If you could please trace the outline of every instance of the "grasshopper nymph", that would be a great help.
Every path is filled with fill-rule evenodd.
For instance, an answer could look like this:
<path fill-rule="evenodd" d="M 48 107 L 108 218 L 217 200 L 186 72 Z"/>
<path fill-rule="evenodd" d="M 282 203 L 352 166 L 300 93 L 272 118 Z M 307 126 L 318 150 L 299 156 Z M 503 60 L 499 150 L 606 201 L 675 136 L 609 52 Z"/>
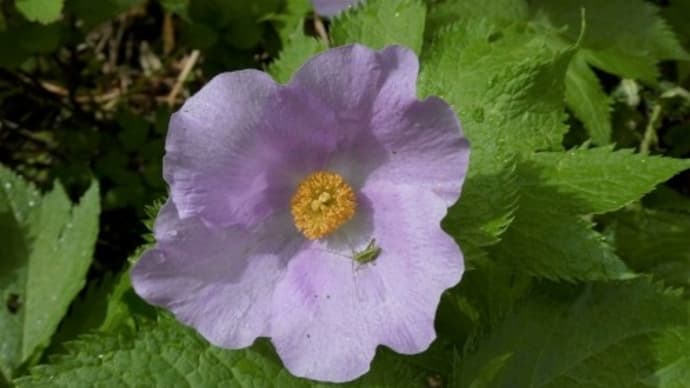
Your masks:
<path fill-rule="evenodd" d="M 380 247 L 376 246 L 376 239 L 372 238 L 363 251 L 355 252 L 353 254 L 353 260 L 359 264 L 364 264 L 369 263 L 375 260 L 379 255 L 381 251 Z"/>

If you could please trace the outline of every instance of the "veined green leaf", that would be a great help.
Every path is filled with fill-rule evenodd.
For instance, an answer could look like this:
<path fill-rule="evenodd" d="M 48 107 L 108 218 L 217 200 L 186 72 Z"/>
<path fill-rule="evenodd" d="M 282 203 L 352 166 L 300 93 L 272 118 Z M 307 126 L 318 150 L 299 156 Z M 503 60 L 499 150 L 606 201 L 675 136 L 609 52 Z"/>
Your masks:
<path fill-rule="evenodd" d="M 18 387 L 35 387 L 49 385 L 53 387 L 92 386 L 94 385 L 111 386 L 129 385 L 134 386 L 176 386 L 180 384 L 191 386 L 215 386 L 220 385 L 233 386 L 324 387 L 328 384 L 321 384 L 294 377 L 285 370 L 266 341 L 260 341 L 250 348 L 243 350 L 229 350 L 211 346 L 191 329 L 183 326 L 171 318 L 162 317 L 153 322 L 143 323 L 135 336 L 121 336 L 109 334 L 87 335 L 69 345 L 70 354 L 55 358 L 53 364 L 32 368 L 31 375 L 15 381 Z M 420 370 L 389 351 L 381 351 L 377 356 L 370 373 L 348 385 L 355 387 L 379 387 L 421 385 L 424 377 Z"/>
<path fill-rule="evenodd" d="M 334 19 L 331 29 L 332 38 L 335 45 L 342 45 L 356 43 L 360 43 L 376 49 L 380 49 L 387 45 L 396 44 L 407 46 L 419 54 L 422 48 L 426 9 L 423 3 L 418 0 L 369 0 L 363 4 L 345 12 Z"/>
<path fill-rule="evenodd" d="M 581 53 L 577 53 L 574 57 L 569 66 L 566 76 L 566 83 L 565 96 L 568 107 L 572 110 L 574 114 L 583 124 L 589 133 L 594 143 L 600 145 L 604 145 L 610 143 L 612 130 L 610 113 L 611 107 L 611 98 L 604 92 L 597 76 L 589 66 Z"/>
<path fill-rule="evenodd" d="M 71 301 L 83 286 L 86 273 L 91 261 L 98 230 L 99 200 L 98 186 L 94 183 L 76 206 L 72 205 L 59 183 L 42 199 L 35 188 L 7 169 L 0 166 L 0 237 L 3 248 L 3 256 L 0 262 L 0 293 L 3 301 L 12 301 L 13 308 L 0 309 L 0 330 L 3 334 L 0 344 L 0 371 L 8 377 L 12 377 L 13 372 L 46 345 L 66 311 Z"/>
<path fill-rule="evenodd" d="M 654 339 L 686 324 L 688 305 L 674 294 L 662 291 L 646 279 L 585 285 L 566 290 L 553 285 L 544 287 L 541 291 L 525 301 L 515 314 L 509 316 L 480 343 L 475 352 L 466 354 L 457 365 L 457 387 L 464 387 L 479 378 L 484 366 L 507 354 L 512 354 L 488 386 L 548 387 L 616 386 L 625 387 L 641 386 L 641 381 L 651 375 L 662 372 L 665 367 L 686 356 L 682 351 L 672 351 L 660 366 L 657 361 L 665 358 L 654 349 Z"/>
<path fill-rule="evenodd" d="M 62 9 L 64 4 L 64 0 L 15 0 L 16 8 L 30 21 L 34 21 L 46 24 L 56 21 L 60 18 Z"/>

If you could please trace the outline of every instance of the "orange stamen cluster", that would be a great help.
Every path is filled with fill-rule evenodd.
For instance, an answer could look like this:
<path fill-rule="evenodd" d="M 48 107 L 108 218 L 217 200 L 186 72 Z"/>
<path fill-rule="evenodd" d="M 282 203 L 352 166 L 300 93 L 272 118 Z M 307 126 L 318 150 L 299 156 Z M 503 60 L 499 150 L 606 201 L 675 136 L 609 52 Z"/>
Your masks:
<path fill-rule="evenodd" d="M 356 196 L 352 189 L 341 176 L 335 173 L 324 171 L 317 171 L 306 177 L 299 185 L 291 200 L 291 210 L 295 226 L 309 239 L 319 239 L 335 231 L 354 215 L 356 208 Z"/>

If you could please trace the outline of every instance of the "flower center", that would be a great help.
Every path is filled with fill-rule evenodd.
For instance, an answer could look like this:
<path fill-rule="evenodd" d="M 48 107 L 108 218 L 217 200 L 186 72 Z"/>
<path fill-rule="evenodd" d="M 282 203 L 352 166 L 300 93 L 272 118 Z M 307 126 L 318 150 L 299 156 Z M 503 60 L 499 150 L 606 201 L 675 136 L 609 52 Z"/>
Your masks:
<path fill-rule="evenodd" d="M 299 185 L 291 200 L 291 210 L 295 226 L 309 239 L 318 239 L 335 231 L 354 215 L 356 208 L 356 197 L 352 189 L 341 176 L 335 173 L 324 171 L 317 171 L 306 177 Z"/>

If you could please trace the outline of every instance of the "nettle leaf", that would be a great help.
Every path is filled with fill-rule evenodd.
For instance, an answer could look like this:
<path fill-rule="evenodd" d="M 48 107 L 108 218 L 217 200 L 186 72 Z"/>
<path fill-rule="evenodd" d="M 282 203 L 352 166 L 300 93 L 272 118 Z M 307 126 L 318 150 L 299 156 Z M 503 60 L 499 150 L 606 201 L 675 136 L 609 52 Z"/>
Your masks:
<path fill-rule="evenodd" d="M 360 43 L 378 49 L 391 44 L 399 44 L 409 47 L 418 54 L 421 52 L 425 22 L 426 8 L 420 0 L 368 0 L 363 4 L 345 12 L 332 20 L 331 35 L 335 45 L 342 45 L 354 43 Z"/>
<path fill-rule="evenodd" d="M 83 21 L 88 29 L 104 22 L 110 18 L 113 18 L 119 14 L 126 11 L 131 8 L 144 5 L 147 1 L 143 0 L 101 0 L 97 1 L 89 0 L 70 0 L 67 4 L 67 10 Z"/>
<path fill-rule="evenodd" d="M 514 217 L 519 188 L 516 182 L 515 167 L 518 160 L 536 149 L 559 149 L 566 128 L 563 122 L 565 117 L 563 100 L 565 69 L 571 54 L 569 50 L 553 51 L 543 38 L 523 26 L 498 27 L 487 20 L 468 20 L 442 31 L 424 55 L 425 60 L 419 82 L 421 95 L 438 95 L 450 103 L 458 113 L 472 148 L 470 166 L 461 201 L 450 210 L 444 226 L 449 233 L 460 238 L 463 248 L 495 245 Z"/>
<path fill-rule="evenodd" d="M 62 9 L 64 4 L 64 0 L 15 0 L 16 8 L 30 21 L 34 21 L 46 24 L 56 21 L 60 18 Z"/>
<path fill-rule="evenodd" d="M 280 53 L 278 58 L 269 66 L 268 71 L 274 78 L 277 81 L 281 83 L 287 83 L 297 69 L 298 69 L 311 57 L 326 49 L 326 46 L 321 42 L 311 37 L 300 34 L 292 34 L 294 35 L 287 43 Z"/>
<path fill-rule="evenodd" d="M 690 380 L 690 356 L 687 351 L 690 347 L 690 326 L 686 325 L 665 331 L 660 337 L 656 338 L 653 345 L 653 349 L 656 356 L 658 366 L 653 374 L 644 379 L 644 383 L 649 386 L 656 386 L 664 388 L 684 388 Z"/>
<path fill-rule="evenodd" d="M 562 212 L 574 214 L 598 214 L 616 210 L 639 199 L 658 185 L 690 167 L 690 160 L 637 154 L 632 150 L 620 150 L 614 151 L 612 146 L 588 149 L 583 148 L 562 152 L 548 152 L 538 153 L 520 165 L 519 172 L 523 196 L 528 196 L 546 208 L 557 208 Z"/>
<path fill-rule="evenodd" d="M 553 387 L 612 386 L 639 386 L 642 380 L 663 372 L 685 358 L 684 352 L 672 348 L 667 356 L 654 351 L 654 338 L 663 338 L 667 333 L 685 325 L 688 306 L 677 295 L 659 290 L 647 278 L 630 281 L 590 284 L 571 288 L 547 286 L 524 301 L 516 313 L 509 316 L 481 341 L 475 352 L 468 352 L 456 365 L 456 386 L 465 387 L 474 381 L 491 380 L 490 386 Z M 487 372 L 486 366 L 496 366 Z"/>
<path fill-rule="evenodd" d="M 618 209 L 638 199 L 657 185 L 690 166 L 687 160 L 638 155 L 629 150 L 614 151 L 611 147 L 590 149 L 578 149 L 566 152 L 549 152 L 537 153 L 519 164 L 520 202 L 514 221 L 502 237 L 502 242 L 490 251 L 498 262 L 531 274 L 552 279 L 579 280 L 597 280 L 626 278 L 632 276 L 631 272 L 615 253 L 612 245 L 598 232 L 592 230 L 593 223 L 582 216 L 609 212 Z"/>
<path fill-rule="evenodd" d="M 35 188 L 7 169 L 0 166 L 0 242 L 4 248 L 2 260 L 0 260 L 0 293 L 3 303 L 0 313 L 0 331 L 3 335 L 0 345 L 0 370 L 10 378 L 14 371 L 45 346 L 65 313 L 71 301 L 84 285 L 86 273 L 91 261 L 98 230 L 98 216 L 100 211 L 98 186 L 94 182 L 77 205 L 73 206 L 60 184 L 56 182 L 54 188 L 42 198 Z"/>
<path fill-rule="evenodd" d="M 552 208 L 530 198 L 521 199 L 514 221 L 502 237 L 501 242 L 489 250 L 492 257 L 500 264 L 532 275 L 550 279 L 571 281 L 588 280 L 625 279 L 634 275 L 627 267 L 616 255 L 610 243 L 605 240 L 604 236 L 592 229 L 593 223 L 584 218 L 570 215 L 557 208 Z"/>
<path fill-rule="evenodd" d="M 98 281 L 89 284 L 84 297 L 76 300 L 72 305 L 68 314 L 62 321 L 58 330 L 52 340 L 51 347 L 45 351 L 49 355 L 63 351 L 65 345 L 69 346 L 70 342 L 82 334 L 97 331 L 113 333 L 123 333 L 134 334 L 136 330 L 136 316 L 154 317 L 156 313 L 153 307 L 147 304 L 137 296 L 132 289 L 129 277 L 129 267 L 127 267 L 118 274 L 108 274 Z"/>
<path fill-rule="evenodd" d="M 628 209 L 605 217 L 610 223 L 609 231 L 612 235 L 617 250 L 630 266 L 638 271 L 651 273 L 670 284 L 690 288 L 690 215 L 677 212 L 672 212 L 644 209 Z"/>
<path fill-rule="evenodd" d="M 438 3 L 431 3 L 428 10 L 426 34 L 427 38 L 431 37 L 442 28 L 462 20 L 474 20 L 484 18 L 488 19 L 498 24 L 509 24 L 526 21 L 529 15 L 527 2 L 523 0 L 446 0 Z"/>
<path fill-rule="evenodd" d="M 453 236 L 457 236 L 466 258 L 472 260 L 473 256 L 468 257 L 466 248 L 469 244 L 473 244 L 480 248 L 495 244 L 499 241 L 499 237 L 507 228 L 513 220 L 514 213 L 517 208 L 519 187 L 516 178 L 515 168 L 517 164 L 515 158 L 496 144 L 487 144 L 485 148 L 477 152 L 473 151 L 470 157 L 470 166 L 463 190 L 461 198 L 456 204 L 449 209 L 448 214 L 443 223 L 444 229 Z"/>
<path fill-rule="evenodd" d="M 602 145 L 610 143 L 612 130 L 611 125 L 611 107 L 612 99 L 604 92 L 597 76 L 589 66 L 581 52 L 574 56 L 569 66 L 566 76 L 565 98 L 568 106 L 582 123 L 590 135 L 593 143 Z"/>
<path fill-rule="evenodd" d="M 489 143 L 505 145 L 507 150 L 523 154 L 536 150 L 561 149 L 562 138 L 566 131 L 564 105 L 564 86 L 565 70 L 573 53 L 572 49 L 552 50 L 547 38 L 519 25 L 504 28 L 500 28 L 484 20 L 456 24 L 437 36 L 431 47 L 424 55 L 425 65 L 420 76 L 420 95 L 437 95 L 449 102 L 457 111 L 474 151 Z"/>
<path fill-rule="evenodd" d="M 268 20 L 272 22 L 284 46 L 298 34 L 304 35 L 303 31 L 305 24 L 305 18 L 312 10 L 312 4 L 310 0 L 286 0 L 280 13 L 276 14 L 270 14 L 263 17 L 262 20 Z"/>
<path fill-rule="evenodd" d="M 582 43 L 583 52 L 590 63 L 611 73 L 628 78 L 637 78 L 654 83 L 658 73 L 656 65 L 660 60 L 677 59 L 689 59 L 688 54 L 681 46 L 666 22 L 659 16 L 657 7 L 650 3 L 640 0 L 613 0 L 609 1 L 587 0 L 568 0 L 560 1 L 538 0 L 529 3 L 535 12 L 541 12 L 551 25 L 557 28 L 568 26 L 565 35 L 573 42 L 578 39 L 581 14 L 581 9 L 585 9 L 587 25 L 584 39 Z"/>
<path fill-rule="evenodd" d="M 134 386 L 176 386 L 182 383 L 189 386 L 215 386 L 222 385 L 239 386 L 320 387 L 325 385 L 291 376 L 282 366 L 267 341 L 261 340 L 247 350 L 228 350 L 211 346 L 191 329 L 183 326 L 169 317 L 161 317 L 155 321 L 142 323 L 136 336 L 101 335 L 88 335 L 71 344 L 69 354 L 53 358 L 52 364 L 39 366 L 31 369 L 31 375 L 14 381 L 18 387 L 33 387 L 49 385 L 55 387 L 92 386 L 96 385 L 113 386 L 127 385 Z M 420 385 L 424 377 L 420 370 L 404 361 L 402 357 L 386 350 L 378 353 L 370 372 L 348 386 L 377 387 Z"/>

